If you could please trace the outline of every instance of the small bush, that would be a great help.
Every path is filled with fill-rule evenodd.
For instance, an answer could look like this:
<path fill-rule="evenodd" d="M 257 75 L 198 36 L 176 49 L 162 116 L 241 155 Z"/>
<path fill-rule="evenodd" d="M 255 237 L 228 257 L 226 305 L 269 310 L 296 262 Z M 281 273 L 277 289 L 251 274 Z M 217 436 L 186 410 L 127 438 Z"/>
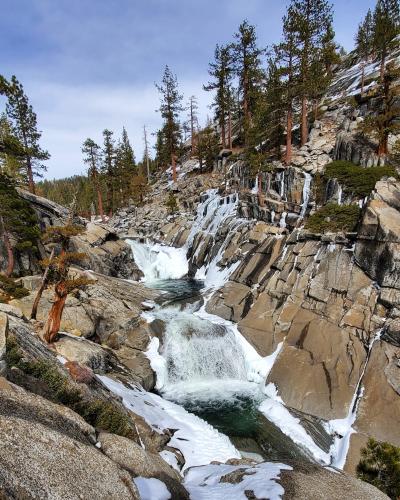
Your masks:
<path fill-rule="evenodd" d="M 360 479 L 373 485 L 385 493 L 393 500 L 400 498 L 400 448 L 394 446 L 386 442 L 378 442 L 373 439 L 369 439 L 367 446 L 361 450 L 361 459 L 357 467 L 357 475 Z"/>
<path fill-rule="evenodd" d="M 23 287 L 21 283 L 11 278 L 8 278 L 0 274 L 0 290 L 1 294 L 4 298 L 4 302 L 8 298 L 9 301 L 11 298 L 20 299 L 29 295 L 30 291 Z"/>
<path fill-rule="evenodd" d="M 167 201 L 165 203 L 171 214 L 177 212 L 178 210 L 178 206 L 176 198 L 172 191 L 171 193 L 170 191 Z"/>
<path fill-rule="evenodd" d="M 363 198 L 367 196 L 372 192 L 375 187 L 375 184 L 384 176 L 399 178 L 395 168 L 389 165 L 380 167 L 376 167 L 364 168 L 347 161 L 334 161 L 326 166 L 324 175 L 326 179 L 329 178 L 336 178 L 338 182 L 343 188 L 346 193 Z"/>
<path fill-rule="evenodd" d="M 317 211 L 317 212 L 310 216 L 306 223 L 305 228 L 315 233 L 354 231 L 359 221 L 361 210 L 357 205 L 346 205 L 328 204 Z"/>
<path fill-rule="evenodd" d="M 111 402 L 104 401 L 100 399 L 84 400 L 81 392 L 77 387 L 70 383 L 69 379 L 60 372 L 55 365 L 46 361 L 25 361 L 16 340 L 13 336 L 9 336 L 7 340 L 6 349 L 6 362 L 9 367 L 15 366 L 25 373 L 39 380 L 45 384 L 49 391 L 51 399 L 72 409 L 82 416 L 87 422 L 95 427 L 111 433 L 117 434 L 129 438 L 135 438 L 134 433 L 127 415 Z"/>

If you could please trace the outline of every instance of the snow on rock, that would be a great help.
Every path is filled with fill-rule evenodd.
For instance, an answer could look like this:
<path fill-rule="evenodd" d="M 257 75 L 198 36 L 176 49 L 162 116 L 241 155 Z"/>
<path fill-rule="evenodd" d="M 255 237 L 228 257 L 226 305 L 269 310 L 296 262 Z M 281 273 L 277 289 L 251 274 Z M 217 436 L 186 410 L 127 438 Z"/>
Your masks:
<path fill-rule="evenodd" d="M 292 439 L 292 441 L 309 451 L 316 460 L 325 464 L 330 464 L 330 454 L 325 452 L 318 447 L 310 436 L 302 426 L 299 419 L 293 416 L 285 406 L 282 400 L 278 395 L 275 385 L 271 383 L 265 388 L 265 395 L 268 397 L 260 404 L 259 409 L 265 416 L 269 420 L 277 426 L 281 431 Z"/>
<path fill-rule="evenodd" d="M 282 470 L 293 470 L 290 466 L 278 463 L 262 463 L 254 466 L 214 465 L 209 465 L 188 470 L 184 484 L 189 493 L 192 500 L 226 500 L 230 499 L 239 500 L 247 500 L 246 491 L 253 491 L 256 498 L 262 499 L 277 500 L 281 498 L 284 493 L 284 489 L 280 484 L 276 482 Z M 228 475 L 233 478 L 232 482 L 220 481 Z"/>
<path fill-rule="evenodd" d="M 171 499 L 171 495 L 165 484 L 161 481 L 155 478 L 145 478 L 140 476 L 133 479 L 139 491 L 140 496 L 141 500 L 167 500 Z"/>
<path fill-rule="evenodd" d="M 98 375 L 99 380 L 112 392 L 121 397 L 126 408 L 143 417 L 146 422 L 157 432 L 161 433 L 165 429 L 171 429 L 176 430 L 168 445 L 180 450 L 185 459 L 185 464 L 182 470 L 195 466 L 206 465 L 214 461 L 225 462 L 232 458 L 241 458 L 239 451 L 233 446 L 228 437 L 220 433 L 210 425 L 198 417 L 189 413 L 183 408 L 176 404 L 163 399 L 159 396 L 139 389 L 127 388 L 123 384 L 105 376 Z"/>

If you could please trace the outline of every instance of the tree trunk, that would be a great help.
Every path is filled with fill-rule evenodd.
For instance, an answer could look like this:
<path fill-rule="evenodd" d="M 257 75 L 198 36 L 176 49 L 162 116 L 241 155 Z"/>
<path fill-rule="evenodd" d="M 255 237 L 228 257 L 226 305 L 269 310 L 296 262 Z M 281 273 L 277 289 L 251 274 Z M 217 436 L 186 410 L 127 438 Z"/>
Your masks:
<path fill-rule="evenodd" d="M 301 121 L 301 145 L 303 146 L 308 140 L 308 119 L 307 115 L 308 111 L 307 106 L 307 99 L 304 95 L 302 99 Z"/>
<path fill-rule="evenodd" d="M 176 161 L 174 153 L 171 154 L 172 168 L 172 179 L 175 184 L 177 181 L 176 163 Z"/>
<path fill-rule="evenodd" d="M 225 121 L 225 117 L 223 117 L 223 118 L 221 121 L 221 137 L 222 149 L 225 149 L 226 147 L 226 132 Z"/>
<path fill-rule="evenodd" d="M 229 108 L 228 117 L 228 135 L 229 149 L 232 150 L 232 122 L 231 111 Z"/>
<path fill-rule="evenodd" d="M 0 229 L 3 235 L 3 241 L 6 248 L 7 254 L 7 270 L 6 268 L 5 274 L 7 277 L 11 277 L 14 267 L 14 256 L 12 247 L 10 241 L 9 235 L 5 227 L 3 217 L 0 217 Z"/>
<path fill-rule="evenodd" d="M 361 96 L 362 98 L 364 93 L 365 79 L 365 63 L 363 60 L 362 65 L 361 83 Z"/>
<path fill-rule="evenodd" d="M 41 297 L 48 283 L 48 276 L 51 263 L 54 256 L 55 251 L 53 247 L 49 260 L 49 264 L 46 268 L 43 275 L 42 279 L 41 284 L 38 290 L 33 304 L 30 318 L 36 320 L 37 316 L 37 311 Z"/>
<path fill-rule="evenodd" d="M 59 331 L 63 312 L 68 293 L 65 282 L 63 281 L 56 284 L 55 289 L 55 293 L 54 302 L 52 306 L 45 326 L 44 333 L 44 340 L 48 343 L 52 343 L 56 338 Z"/>
<path fill-rule="evenodd" d="M 378 148 L 378 156 L 381 157 L 386 156 L 388 153 L 388 139 L 389 135 L 388 134 L 384 134 L 384 135 L 380 140 Z"/>
<path fill-rule="evenodd" d="M 381 56 L 380 71 L 380 79 L 382 83 L 384 82 L 385 70 L 386 55 L 385 51 L 383 51 Z"/>
<path fill-rule="evenodd" d="M 29 191 L 33 194 L 35 194 L 35 185 L 33 177 L 33 172 L 32 167 L 31 158 L 28 156 L 26 160 L 27 164 L 27 171 L 29 186 Z"/>
<path fill-rule="evenodd" d="M 291 104 L 290 106 L 287 113 L 287 127 L 286 148 L 286 152 L 285 161 L 286 165 L 290 165 L 290 164 L 292 160 L 292 139 L 293 117 L 293 112 Z"/>

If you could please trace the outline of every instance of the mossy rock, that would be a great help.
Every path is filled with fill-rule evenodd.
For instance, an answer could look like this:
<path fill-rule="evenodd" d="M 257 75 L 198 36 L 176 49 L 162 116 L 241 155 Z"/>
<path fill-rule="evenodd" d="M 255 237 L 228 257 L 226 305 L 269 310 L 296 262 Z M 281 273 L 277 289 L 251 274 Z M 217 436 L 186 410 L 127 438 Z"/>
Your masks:
<path fill-rule="evenodd" d="M 20 282 L 10 278 L 0 275 L 0 302 L 6 302 L 12 298 L 16 299 L 20 299 L 29 295 L 30 291 L 23 287 L 23 286 Z"/>
<path fill-rule="evenodd" d="M 317 212 L 310 216 L 305 225 L 305 228 L 315 233 L 338 232 L 349 232 L 355 230 L 360 218 L 361 210 L 357 205 L 346 205 L 328 204 L 317 211 Z"/>

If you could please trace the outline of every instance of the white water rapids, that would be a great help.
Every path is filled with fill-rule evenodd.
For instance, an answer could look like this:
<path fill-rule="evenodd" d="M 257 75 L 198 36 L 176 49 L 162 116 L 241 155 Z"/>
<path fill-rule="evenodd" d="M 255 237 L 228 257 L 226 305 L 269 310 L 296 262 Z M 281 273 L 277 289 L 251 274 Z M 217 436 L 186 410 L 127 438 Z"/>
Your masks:
<path fill-rule="evenodd" d="M 236 325 L 206 312 L 204 303 L 214 290 L 224 285 L 233 271 L 232 267 L 222 268 L 218 265 L 233 233 L 225 228 L 236 228 L 245 222 L 237 217 L 237 194 L 226 197 L 219 196 L 216 190 L 210 190 L 200 205 L 185 247 L 175 248 L 158 244 L 130 242 L 136 263 L 144 274 L 144 281 L 151 286 L 168 291 L 172 283 L 175 291 L 180 288 L 189 290 L 193 282 L 186 279 L 189 267 L 187 255 L 192 253 L 200 232 L 215 237 L 222 227 L 225 240 L 217 252 L 212 252 L 206 257 L 204 266 L 198 272 L 195 278 L 203 280 L 203 289 L 197 296 L 197 302 L 175 302 L 155 306 L 153 310 L 143 314 L 147 321 L 161 320 L 165 328 L 162 345 L 156 337 L 152 339 L 148 353 L 152 368 L 157 374 L 157 389 L 167 399 L 187 407 L 188 401 L 205 402 L 228 402 L 232 405 L 239 404 L 246 398 L 254 401 L 260 411 L 284 433 L 321 463 L 343 466 L 339 457 L 344 455 L 352 423 L 347 419 L 348 428 L 343 429 L 342 439 L 336 438 L 329 453 L 321 450 L 302 426 L 300 421 L 289 412 L 272 383 L 265 387 L 265 381 L 283 345 L 279 345 L 275 352 L 263 359 L 240 333 Z M 303 210 L 307 207 L 309 194 L 309 183 L 305 182 Z M 331 422 L 330 429 L 334 433 L 339 426 Z M 179 300 L 186 296 L 179 294 Z M 200 288 L 197 281 L 197 293 Z"/>

